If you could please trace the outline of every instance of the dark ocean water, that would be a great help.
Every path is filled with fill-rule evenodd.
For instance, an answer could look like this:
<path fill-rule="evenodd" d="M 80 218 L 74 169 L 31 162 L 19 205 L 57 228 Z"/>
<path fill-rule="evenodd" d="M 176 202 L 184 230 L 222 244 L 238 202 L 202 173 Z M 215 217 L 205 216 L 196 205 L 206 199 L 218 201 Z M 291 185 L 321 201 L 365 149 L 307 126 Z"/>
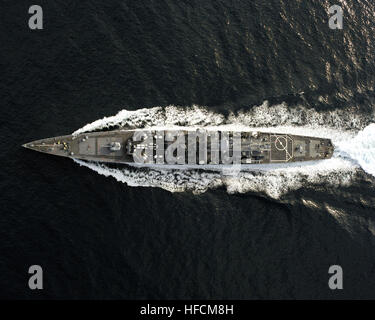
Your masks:
<path fill-rule="evenodd" d="M 46 137 L 68 134 L 97 119 L 115 114 L 122 109 L 132 110 L 179 104 L 183 110 L 195 103 L 223 116 L 242 110 L 247 113 L 267 100 L 270 106 L 285 102 L 287 115 L 301 108 L 326 115 L 321 125 L 343 132 L 360 130 L 374 121 L 375 86 L 374 1 L 336 1 L 344 10 L 344 30 L 330 30 L 328 24 L 330 1 L 164 1 L 40 1 L 44 14 L 44 30 L 32 31 L 28 28 L 28 9 L 32 2 L 2 0 L 0 26 L 1 107 L 0 178 L 0 298 L 38 299 L 82 298 L 95 299 L 182 299 L 375 298 L 375 178 L 361 170 L 356 170 L 348 183 L 337 186 L 326 179 L 312 183 L 307 179 L 278 198 L 264 192 L 229 193 L 223 185 L 200 194 L 189 191 L 172 193 L 161 188 L 133 187 L 96 173 L 71 161 L 31 152 L 20 147 L 25 142 Z M 331 291 L 328 287 L 328 267 L 337 263 L 344 269 L 344 291 Z M 44 290 L 32 291 L 28 288 L 28 267 L 34 264 L 42 265 L 44 272 Z M 311 121 L 307 115 L 301 124 L 307 124 Z"/>

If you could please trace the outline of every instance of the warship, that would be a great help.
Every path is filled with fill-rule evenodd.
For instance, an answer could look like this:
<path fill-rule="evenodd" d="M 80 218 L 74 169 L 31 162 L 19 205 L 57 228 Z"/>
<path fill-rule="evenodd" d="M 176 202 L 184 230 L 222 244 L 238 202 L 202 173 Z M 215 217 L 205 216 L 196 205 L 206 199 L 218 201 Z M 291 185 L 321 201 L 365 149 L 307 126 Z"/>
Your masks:
<path fill-rule="evenodd" d="M 334 148 L 330 139 L 288 134 L 253 131 L 215 131 L 206 129 L 178 130 L 149 130 L 145 129 L 125 130 L 117 130 L 74 134 L 43 139 L 24 144 L 23 147 L 33 150 L 53 155 L 89 161 L 111 163 L 116 163 L 146 165 L 175 165 L 186 166 L 242 164 L 269 164 L 321 160 L 332 158 Z"/>

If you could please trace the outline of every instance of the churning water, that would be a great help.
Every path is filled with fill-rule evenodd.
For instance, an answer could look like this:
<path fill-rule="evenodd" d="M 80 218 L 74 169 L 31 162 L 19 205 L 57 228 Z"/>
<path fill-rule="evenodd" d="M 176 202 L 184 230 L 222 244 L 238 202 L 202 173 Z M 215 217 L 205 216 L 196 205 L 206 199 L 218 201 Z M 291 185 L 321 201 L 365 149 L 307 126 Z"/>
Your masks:
<path fill-rule="evenodd" d="M 361 167 L 368 173 L 374 175 L 375 151 L 375 124 L 367 125 L 371 119 L 349 113 L 350 110 L 341 109 L 334 112 L 319 112 L 301 107 L 291 111 L 286 104 L 271 106 L 265 101 L 261 106 L 255 107 L 249 112 L 232 113 L 227 117 L 210 111 L 206 108 L 197 106 L 186 108 L 171 106 L 163 108 L 140 109 L 135 111 L 122 110 L 114 116 L 104 118 L 93 122 L 74 132 L 74 134 L 111 128 L 130 128 L 169 129 L 183 126 L 194 127 L 204 127 L 212 129 L 243 130 L 254 129 L 264 131 L 331 138 L 336 148 L 333 158 L 328 160 L 297 164 L 252 166 L 243 166 L 241 172 L 234 171 L 232 175 L 228 168 L 223 172 L 210 172 L 207 168 L 197 169 L 135 168 L 128 166 L 124 168 L 110 168 L 104 164 L 90 163 L 79 160 L 74 161 L 87 167 L 102 175 L 114 177 L 117 181 L 133 186 L 159 187 L 172 192 L 181 191 L 203 192 L 210 188 L 225 186 L 228 192 L 263 192 L 274 198 L 278 198 L 286 192 L 300 188 L 307 184 L 318 184 L 323 183 L 338 187 L 344 185 L 350 185 L 351 180 L 355 178 L 355 174 Z"/>

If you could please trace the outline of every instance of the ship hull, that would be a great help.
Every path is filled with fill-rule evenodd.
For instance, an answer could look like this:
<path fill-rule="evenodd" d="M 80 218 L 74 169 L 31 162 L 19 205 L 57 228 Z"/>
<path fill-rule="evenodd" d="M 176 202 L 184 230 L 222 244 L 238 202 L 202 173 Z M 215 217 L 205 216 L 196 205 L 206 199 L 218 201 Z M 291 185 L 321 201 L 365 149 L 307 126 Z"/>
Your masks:
<path fill-rule="evenodd" d="M 26 148 L 53 155 L 97 162 L 132 164 L 139 166 L 147 166 L 151 165 L 180 167 L 189 166 L 198 167 L 202 165 L 210 166 L 240 164 L 260 165 L 321 160 L 332 158 L 334 148 L 330 139 L 295 135 L 253 131 L 218 131 L 199 129 L 197 130 L 119 130 L 100 132 L 85 133 L 77 135 L 67 135 L 38 140 L 22 145 Z"/>

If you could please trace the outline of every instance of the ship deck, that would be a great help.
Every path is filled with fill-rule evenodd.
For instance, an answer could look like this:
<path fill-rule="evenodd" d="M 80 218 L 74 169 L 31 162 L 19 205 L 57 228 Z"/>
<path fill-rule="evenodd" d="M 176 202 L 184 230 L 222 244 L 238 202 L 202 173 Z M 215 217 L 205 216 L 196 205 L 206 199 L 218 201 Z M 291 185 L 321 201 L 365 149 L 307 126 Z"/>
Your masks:
<path fill-rule="evenodd" d="M 260 132 L 251 131 L 229 132 L 222 131 L 218 132 L 202 130 L 196 131 L 184 130 L 180 131 L 172 130 L 159 131 L 141 130 L 118 130 L 114 131 L 86 133 L 75 136 L 71 135 L 38 140 L 24 145 L 25 147 L 42 152 L 62 156 L 101 162 L 124 163 L 138 162 L 147 164 L 151 163 L 164 164 L 226 164 L 234 159 L 240 160 L 238 163 L 245 164 L 286 163 L 288 162 L 317 160 L 330 158 L 333 153 L 333 145 L 329 139 L 285 134 Z M 136 131 L 142 138 L 134 139 Z"/>

